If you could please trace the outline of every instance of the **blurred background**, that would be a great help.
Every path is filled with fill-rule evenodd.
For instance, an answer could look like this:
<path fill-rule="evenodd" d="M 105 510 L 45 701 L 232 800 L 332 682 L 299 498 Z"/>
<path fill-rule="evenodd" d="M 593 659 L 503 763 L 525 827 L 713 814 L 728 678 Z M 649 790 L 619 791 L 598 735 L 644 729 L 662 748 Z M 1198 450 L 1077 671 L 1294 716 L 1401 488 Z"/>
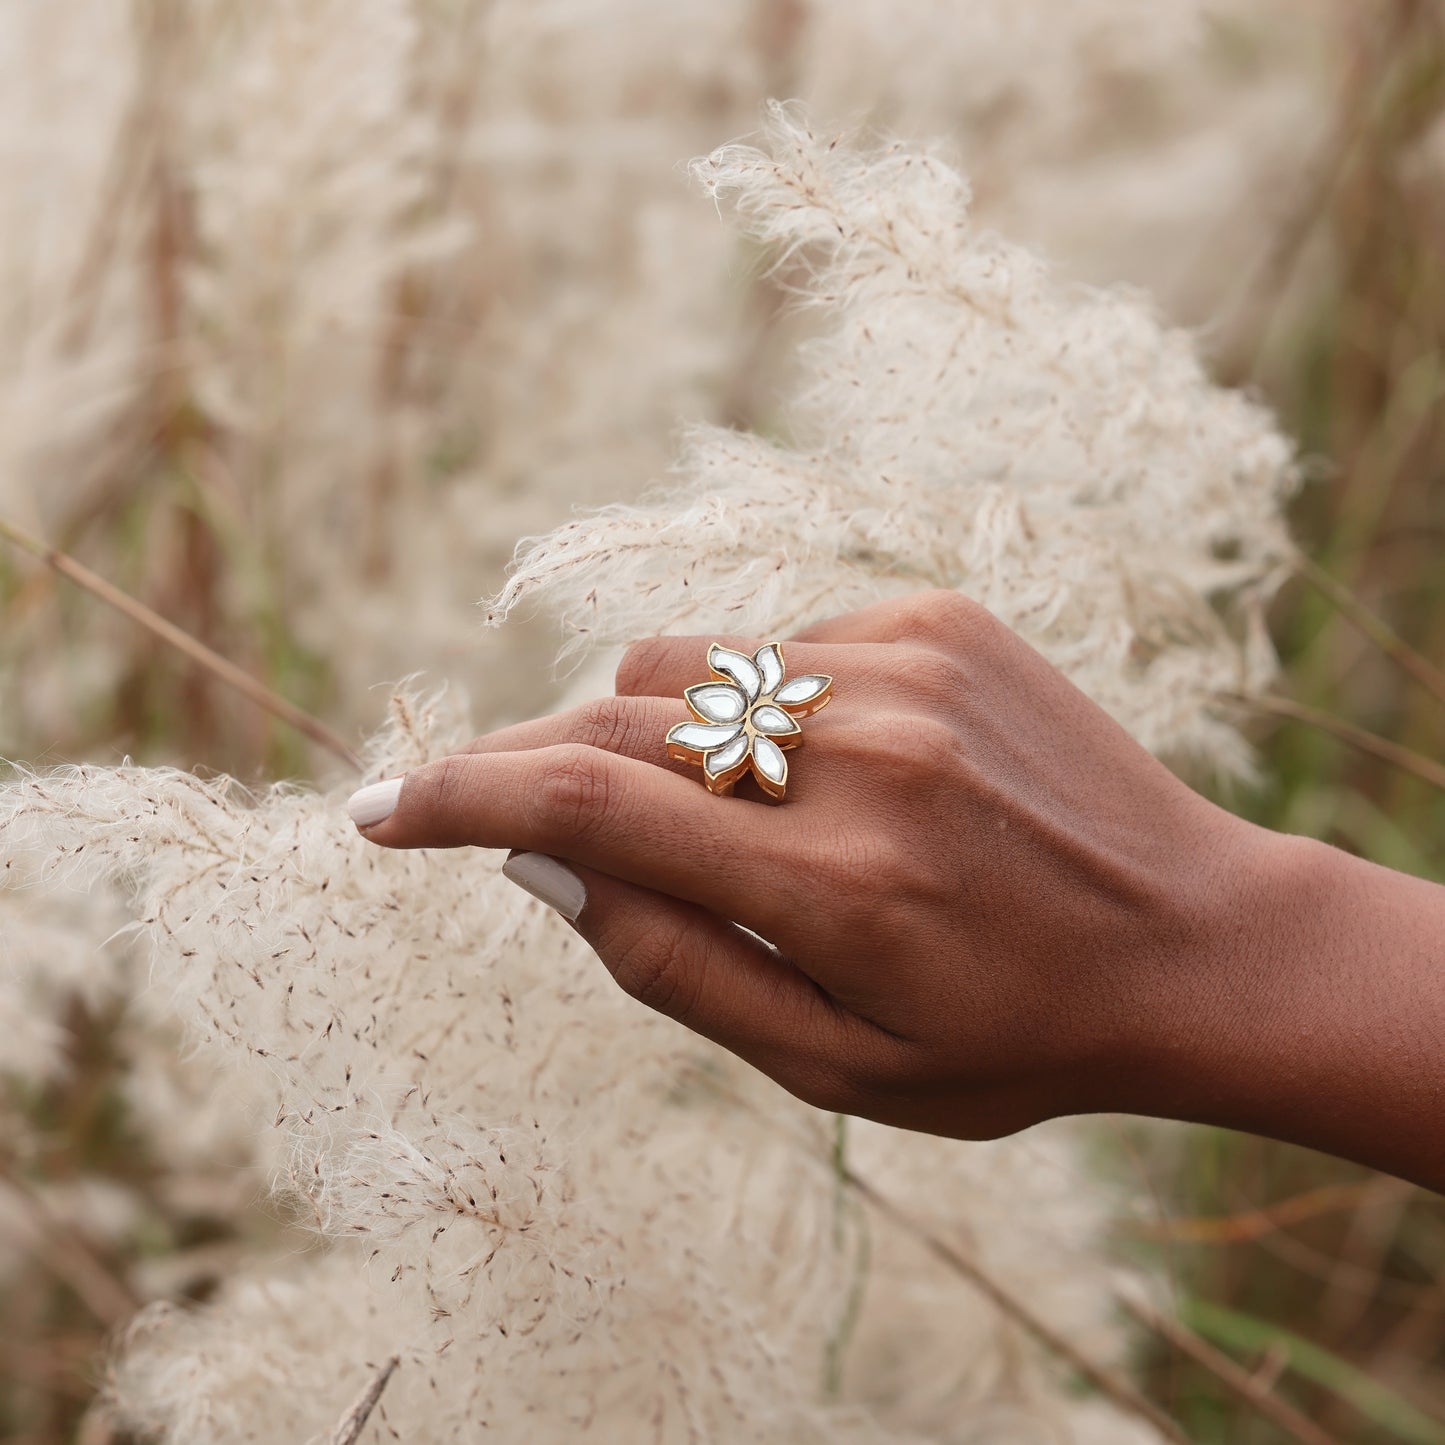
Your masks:
<path fill-rule="evenodd" d="M 1198 328 L 1216 377 L 1264 398 L 1298 442 L 1305 475 L 1292 518 L 1305 561 L 1280 592 L 1272 622 L 1283 665 L 1276 707 L 1251 718 L 1260 780 L 1223 801 L 1257 819 L 1445 883 L 1445 48 L 1441 0 L 690 0 L 265 0 L 15 0 L 0 9 L 0 525 L 63 550 L 328 724 L 354 747 L 381 716 L 386 683 L 416 671 L 466 687 L 484 723 L 549 705 L 551 630 L 532 622 L 483 635 L 476 599 L 497 589 L 513 545 L 585 504 L 628 499 L 665 474 L 680 422 L 693 417 L 779 431 L 770 399 L 806 326 L 685 181 L 684 161 L 754 127 L 766 96 L 804 97 L 820 122 L 936 140 L 973 180 L 977 220 L 1035 245 L 1068 275 L 1146 290 L 1166 317 Z M 0 1439 L 34 1445 L 118 1439 L 88 1407 L 105 1376 L 108 1343 L 144 1299 L 203 1297 L 253 1235 L 285 1231 L 217 1122 L 212 1109 L 128 1005 L 125 979 L 98 978 L 57 917 L 29 912 L 23 937 L 56 964 L 0 1025 Z M 1118 1225 L 1117 1250 L 1163 1276 L 1181 1316 L 1267 1395 L 1293 1402 L 1336 1441 L 1445 1443 L 1445 1210 L 1436 1196 L 1306 1152 L 1229 1133 L 1120 1125 L 1103 1161 L 1143 1202 Z M 330 778 L 336 760 L 17 547 L 0 543 L 0 756 L 36 763 L 136 760 L 264 777 Z M 1138 1359 L 1150 1392 L 1201 1445 L 1251 1445 L 1289 1438 L 1209 1367 L 1142 1337 Z"/>

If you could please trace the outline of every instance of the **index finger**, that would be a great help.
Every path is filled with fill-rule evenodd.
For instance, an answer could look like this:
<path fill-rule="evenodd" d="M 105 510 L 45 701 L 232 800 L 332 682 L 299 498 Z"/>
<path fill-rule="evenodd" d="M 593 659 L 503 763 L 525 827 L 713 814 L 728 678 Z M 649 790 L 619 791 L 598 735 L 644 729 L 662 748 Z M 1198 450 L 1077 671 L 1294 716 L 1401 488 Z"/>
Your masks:
<path fill-rule="evenodd" d="M 785 944 L 787 879 L 797 850 L 787 841 L 794 831 L 779 808 L 737 797 L 714 796 L 697 782 L 638 759 L 579 744 L 562 744 L 516 752 L 460 754 L 417 768 L 403 777 L 360 790 L 349 803 L 353 819 L 369 841 L 388 848 L 514 848 L 551 854 L 705 907 L 780 944 Z"/>

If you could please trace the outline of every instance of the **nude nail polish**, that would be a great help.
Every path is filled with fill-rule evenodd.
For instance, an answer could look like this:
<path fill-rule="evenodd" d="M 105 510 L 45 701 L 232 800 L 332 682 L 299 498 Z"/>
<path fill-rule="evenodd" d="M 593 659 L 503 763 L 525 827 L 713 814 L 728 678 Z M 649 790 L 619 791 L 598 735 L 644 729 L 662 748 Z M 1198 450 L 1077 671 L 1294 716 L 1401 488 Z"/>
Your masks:
<path fill-rule="evenodd" d="M 501 869 L 504 876 L 572 922 L 577 919 L 586 903 L 586 888 L 580 877 L 570 868 L 551 856 L 533 852 L 519 852 L 508 858 Z"/>
<path fill-rule="evenodd" d="M 352 821 L 359 827 L 364 828 L 378 824 L 390 816 L 395 809 L 405 778 L 397 777 L 368 785 L 356 791 L 348 801 L 347 808 Z"/>

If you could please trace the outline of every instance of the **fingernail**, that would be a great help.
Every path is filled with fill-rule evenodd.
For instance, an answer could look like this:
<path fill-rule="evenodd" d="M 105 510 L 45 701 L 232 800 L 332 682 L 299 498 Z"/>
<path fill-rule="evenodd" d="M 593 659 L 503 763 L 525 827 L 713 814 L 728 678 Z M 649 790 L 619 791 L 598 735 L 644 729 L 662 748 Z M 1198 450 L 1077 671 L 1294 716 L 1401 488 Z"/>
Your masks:
<path fill-rule="evenodd" d="M 519 852 L 509 857 L 501 869 L 504 876 L 559 913 L 570 922 L 575 922 L 586 902 L 586 886 L 575 872 L 553 857 L 535 852 Z"/>
<path fill-rule="evenodd" d="M 359 827 L 370 827 L 383 821 L 394 812 L 405 779 L 398 777 L 385 780 L 363 787 L 351 795 L 347 805 L 351 820 Z"/>

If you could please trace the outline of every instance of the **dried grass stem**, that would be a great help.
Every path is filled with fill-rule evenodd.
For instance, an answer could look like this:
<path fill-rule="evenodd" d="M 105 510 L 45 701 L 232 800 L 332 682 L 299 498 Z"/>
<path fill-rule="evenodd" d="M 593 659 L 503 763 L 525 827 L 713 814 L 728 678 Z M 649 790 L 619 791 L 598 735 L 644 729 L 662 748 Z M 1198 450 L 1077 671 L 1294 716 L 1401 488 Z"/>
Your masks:
<path fill-rule="evenodd" d="M 360 772 L 361 763 L 355 752 L 326 725 L 270 689 L 241 668 L 61 550 L 52 547 L 0 517 L 0 537 L 32 555 L 86 591 L 147 630 L 225 684 Z"/>

